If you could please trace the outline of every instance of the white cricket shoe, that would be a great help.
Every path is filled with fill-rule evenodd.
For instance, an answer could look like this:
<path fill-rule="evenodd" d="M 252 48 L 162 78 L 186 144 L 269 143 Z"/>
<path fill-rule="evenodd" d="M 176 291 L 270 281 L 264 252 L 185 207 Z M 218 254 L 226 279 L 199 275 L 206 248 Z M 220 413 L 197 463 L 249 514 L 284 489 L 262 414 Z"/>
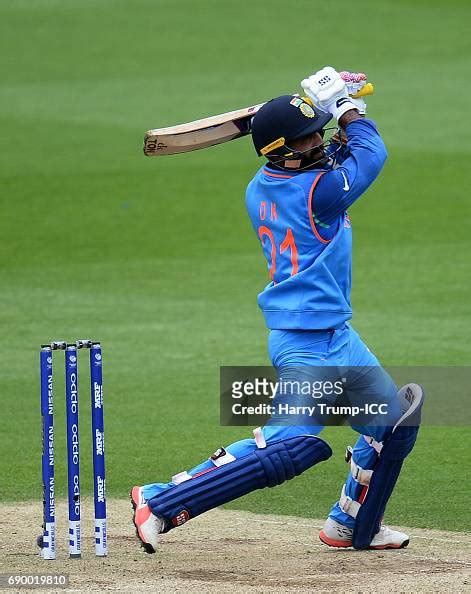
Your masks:
<path fill-rule="evenodd" d="M 324 526 L 318 535 L 321 541 L 331 547 L 344 548 L 352 547 L 352 543 L 353 529 L 347 527 L 341 524 L 329 517 L 326 521 Z M 385 526 L 381 526 L 380 531 L 376 534 L 371 543 L 369 548 L 374 550 L 389 549 L 394 549 L 405 548 L 409 543 L 409 536 L 402 532 L 393 530 Z"/>
<path fill-rule="evenodd" d="M 165 527 L 165 523 L 164 519 L 158 516 L 154 515 L 144 499 L 142 487 L 134 486 L 131 492 L 131 500 L 133 508 L 133 522 L 136 528 L 136 533 L 145 551 L 150 554 L 155 553 L 157 547 L 159 534 L 163 532 Z"/>
<path fill-rule="evenodd" d="M 381 549 L 395 549 L 404 548 L 408 546 L 410 539 L 407 534 L 391 529 L 386 526 L 382 525 L 370 544 L 370 549 L 380 550 Z"/>

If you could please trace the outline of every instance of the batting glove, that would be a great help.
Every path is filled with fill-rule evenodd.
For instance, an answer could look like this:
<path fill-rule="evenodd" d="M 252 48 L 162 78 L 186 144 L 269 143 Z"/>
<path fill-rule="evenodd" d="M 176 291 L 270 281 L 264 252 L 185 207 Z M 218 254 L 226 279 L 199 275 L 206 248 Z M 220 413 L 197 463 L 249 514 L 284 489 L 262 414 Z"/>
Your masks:
<path fill-rule="evenodd" d="M 339 73 L 342 79 L 346 83 L 347 91 L 353 104 L 355 105 L 360 114 L 365 115 L 367 110 L 365 101 L 362 97 L 354 98 L 354 97 L 365 85 L 367 81 L 367 76 L 363 73 L 354 73 L 346 71 L 343 71 Z"/>
<path fill-rule="evenodd" d="M 357 108 L 349 96 L 345 82 L 334 68 L 327 66 L 317 72 L 301 82 L 301 85 L 305 93 L 313 102 L 317 107 L 323 111 L 331 113 L 333 117 L 339 120 L 342 115 L 347 111 Z"/>

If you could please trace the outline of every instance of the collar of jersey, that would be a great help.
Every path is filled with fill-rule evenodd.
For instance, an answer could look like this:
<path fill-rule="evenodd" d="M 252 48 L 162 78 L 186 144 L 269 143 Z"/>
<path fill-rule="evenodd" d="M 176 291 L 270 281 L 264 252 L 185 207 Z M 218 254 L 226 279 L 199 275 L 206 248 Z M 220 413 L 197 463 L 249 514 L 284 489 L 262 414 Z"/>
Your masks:
<path fill-rule="evenodd" d="M 262 173 L 267 176 L 272 178 L 283 179 L 289 179 L 301 174 L 308 172 L 319 171 L 323 171 L 323 169 L 309 169 L 297 170 L 293 169 L 292 171 L 286 169 L 278 168 L 273 168 L 266 164 L 261 168 Z"/>
<path fill-rule="evenodd" d="M 263 174 L 273 178 L 285 179 L 289 179 L 294 177 L 299 174 L 303 173 L 305 171 L 297 171 L 295 170 L 291 171 L 282 169 L 278 169 L 272 168 L 265 164 L 262 168 L 262 172 Z"/>

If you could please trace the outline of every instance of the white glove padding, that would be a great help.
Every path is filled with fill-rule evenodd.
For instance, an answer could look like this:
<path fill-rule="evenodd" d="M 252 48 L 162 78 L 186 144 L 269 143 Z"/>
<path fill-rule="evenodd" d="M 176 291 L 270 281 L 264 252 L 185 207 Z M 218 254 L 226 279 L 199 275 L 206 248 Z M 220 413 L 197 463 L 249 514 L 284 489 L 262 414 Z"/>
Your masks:
<path fill-rule="evenodd" d="M 357 108 L 349 96 L 345 82 L 334 68 L 327 66 L 317 72 L 301 82 L 301 86 L 306 94 L 313 102 L 317 107 L 323 111 L 331 113 L 337 120 L 347 111 Z"/>
<path fill-rule="evenodd" d="M 367 76 L 363 73 L 354 73 L 347 71 L 343 71 L 339 73 L 341 77 L 344 81 L 346 85 L 348 93 L 352 102 L 356 107 L 358 109 L 359 113 L 363 115 L 366 114 L 366 103 L 363 97 L 355 98 L 350 96 L 357 94 L 365 85 L 367 81 Z"/>

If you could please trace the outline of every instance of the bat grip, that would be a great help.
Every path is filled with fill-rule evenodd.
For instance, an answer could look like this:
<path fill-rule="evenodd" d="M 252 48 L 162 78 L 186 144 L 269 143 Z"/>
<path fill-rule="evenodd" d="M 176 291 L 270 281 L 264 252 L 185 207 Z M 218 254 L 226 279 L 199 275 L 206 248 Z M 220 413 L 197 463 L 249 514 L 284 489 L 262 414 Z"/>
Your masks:
<path fill-rule="evenodd" d="M 351 95 L 352 98 L 358 98 L 366 96 L 373 95 L 374 91 L 374 87 L 372 83 L 366 83 L 362 89 L 361 89 L 356 93 Z"/>

